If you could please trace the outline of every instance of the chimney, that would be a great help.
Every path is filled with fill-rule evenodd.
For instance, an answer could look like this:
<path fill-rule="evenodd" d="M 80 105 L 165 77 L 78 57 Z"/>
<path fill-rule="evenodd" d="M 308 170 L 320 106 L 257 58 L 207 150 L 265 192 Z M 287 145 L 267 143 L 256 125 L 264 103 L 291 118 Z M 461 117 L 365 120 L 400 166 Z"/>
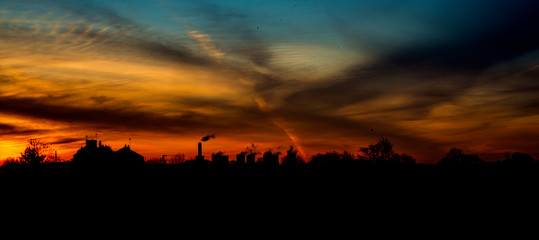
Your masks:
<path fill-rule="evenodd" d="M 201 142 L 198 142 L 198 155 L 199 157 L 202 156 L 202 147 Z"/>

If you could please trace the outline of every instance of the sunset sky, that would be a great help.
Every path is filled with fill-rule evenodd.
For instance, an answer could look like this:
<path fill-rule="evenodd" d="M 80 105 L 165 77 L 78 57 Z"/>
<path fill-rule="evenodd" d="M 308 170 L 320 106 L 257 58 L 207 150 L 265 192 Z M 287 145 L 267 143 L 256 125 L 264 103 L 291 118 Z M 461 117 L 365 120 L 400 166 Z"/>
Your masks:
<path fill-rule="evenodd" d="M 197 143 L 204 135 L 215 134 L 216 138 L 202 144 L 205 156 L 221 150 L 235 159 L 234 155 L 254 143 L 260 151 L 284 151 L 293 144 L 308 160 L 312 154 L 336 150 L 357 153 L 359 148 L 375 142 L 381 137 L 388 137 L 397 152 L 410 154 L 420 162 L 436 162 L 453 146 L 488 160 L 502 159 L 504 152 L 526 152 L 539 160 L 539 2 L 535 0 L 354 0 L 226 0 L 173 1 L 169 0 L 71 0 L 1 0 L 0 5 L 0 160 L 19 156 L 29 138 L 38 138 L 50 144 L 67 161 L 83 145 L 86 137 L 99 139 L 116 150 L 131 142 L 132 149 L 148 158 L 182 153 L 189 157 L 196 154 Z"/>

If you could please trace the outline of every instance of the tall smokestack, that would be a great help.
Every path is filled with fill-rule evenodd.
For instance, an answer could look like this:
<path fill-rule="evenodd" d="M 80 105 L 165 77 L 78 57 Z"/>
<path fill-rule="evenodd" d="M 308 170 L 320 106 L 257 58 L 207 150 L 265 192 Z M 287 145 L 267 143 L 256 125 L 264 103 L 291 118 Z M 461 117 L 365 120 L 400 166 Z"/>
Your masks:
<path fill-rule="evenodd" d="M 198 142 L 198 155 L 199 157 L 202 156 L 202 146 L 201 142 Z"/>

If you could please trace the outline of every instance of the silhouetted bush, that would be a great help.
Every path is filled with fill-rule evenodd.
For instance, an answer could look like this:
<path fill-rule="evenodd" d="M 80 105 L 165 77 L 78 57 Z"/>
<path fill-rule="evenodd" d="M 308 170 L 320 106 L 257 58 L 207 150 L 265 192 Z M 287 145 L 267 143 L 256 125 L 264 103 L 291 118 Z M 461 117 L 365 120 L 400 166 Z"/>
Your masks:
<path fill-rule="evenodd" d="M 531 166 L 534 162 L 534 160 L 529 154 L 517 152 L 513 152 L 515 153 L 505 153 L 505 159 L 503 160 L 503 164 L 507 166 L 516 167 L 522 167 Z"/>
<path fill-rule="evenodd" d="M 416 163 L 416 159 L 411 156 L 407 154 L 394 154 L 390 161 L 393 165 L 398 165 L 407 166 L 407 167 L 414 166 Z"/>
<path fill-rule="evenodd" d="M 342 154 L 334 151 L 332 152 L 328 152 L 324 154 L 318 154 L 313 156 L 309 165 L 313 167 L 321 168 L 326 167 L 345 167 L 345 165 L 350 164 L 351 161 L 357 161 L 351 153 L 345 151 Z"/>
<path fill-rule="evenodd" d="M 483 165 L 485 162 L 476 155 L 474 154 L 464 154 L 462 150 L 457 148 L 453 148 L 440 160 L 439 165 L 444 166 L 454 166 L 475 167 Z"/>
<path fill-rule="evenodd" d="M 24 161 L 19 160 L 21 159 L 9 158 L 5 160 L 4 160 L 1 166 L 1 168 L 23 168 L 28 167 L 31 166 Z"/>

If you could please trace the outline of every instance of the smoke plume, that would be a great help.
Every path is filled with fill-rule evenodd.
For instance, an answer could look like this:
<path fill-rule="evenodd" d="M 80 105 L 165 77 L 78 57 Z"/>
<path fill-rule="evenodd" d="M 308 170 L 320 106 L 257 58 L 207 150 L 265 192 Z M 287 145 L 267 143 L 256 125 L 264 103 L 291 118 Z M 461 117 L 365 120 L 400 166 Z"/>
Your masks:
<path fill-rule="evenodd" d="M 210 140 L 211 138 L 215 138 L 215 135 L 206 135 L 208 136 L 204 136 L 201 140 L 203 142 Z"/>

